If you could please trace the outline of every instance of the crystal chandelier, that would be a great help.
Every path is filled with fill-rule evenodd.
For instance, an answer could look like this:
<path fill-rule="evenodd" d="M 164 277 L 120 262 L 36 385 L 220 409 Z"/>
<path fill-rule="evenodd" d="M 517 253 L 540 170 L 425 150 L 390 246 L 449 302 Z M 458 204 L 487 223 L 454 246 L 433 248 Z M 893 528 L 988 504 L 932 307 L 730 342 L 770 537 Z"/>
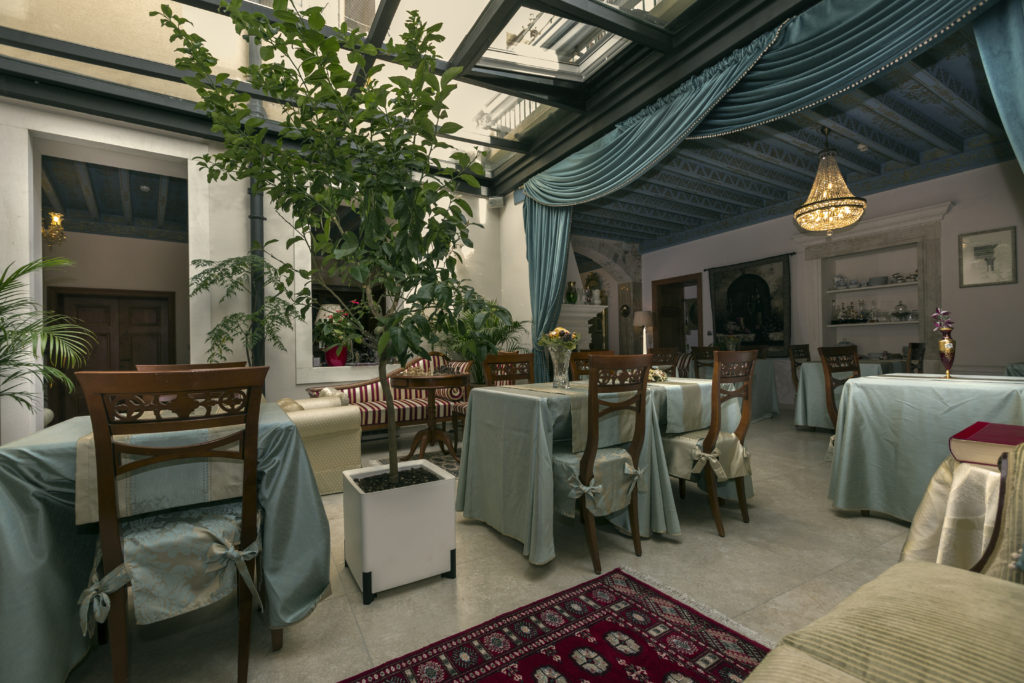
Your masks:
<path fill-rule="evenodd" d="M 64 241 L 66 238 L 62 225 L 64 214 L 57 212 L 49 212 L 50 223 L 42 228 L 42 235 L 46 245 L 52 247 Z"/>
<path fill-rule="evenodd" d="M 818 232 L 825 231 L 827 236 L 831 236 L 832 231 L 851 226 L 861 218 L 866 206 L 866 199 L 852 195 L 839 169 L 835 156 L 835 150 L 829 147 L 828 140 L 829 128 L 822 128 L 825 138 L 825 145 L 819 154 L 819 167 L 808 198 L 794 213 L 794 218 L 801 228 L 808 231 Z"/>

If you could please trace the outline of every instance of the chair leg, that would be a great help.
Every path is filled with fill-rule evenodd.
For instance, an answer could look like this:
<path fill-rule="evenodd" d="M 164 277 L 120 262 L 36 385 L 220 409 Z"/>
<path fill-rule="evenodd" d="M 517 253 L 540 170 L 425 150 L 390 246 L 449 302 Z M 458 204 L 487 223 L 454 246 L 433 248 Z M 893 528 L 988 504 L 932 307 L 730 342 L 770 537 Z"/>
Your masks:
<path fill-rule="evenodd" d="M 679 499 L 684 500 L 686 496 L 686 478 L 679 478 L 678 483 L 679 481 Z"/>
<path fill-rule="evenodd" d="M 706 466 L 704 469 L 704 476 L 710 503 L 712 514 L 720 537 L 725 537 L 724 528 L 721 516 L 717 491 L 717 478 L 710 467 Z"/>
<path fill-rule="evenodd" d="M 745 489 L 745 483 L 743 477 L 738 477 L 734 480 L 735 482 L 737 496 L 741 512 L 742 520 L 745 523 L 749 523 L 749 517 Z"/>
<path fill-rule="evenodd" d="M 452 428 L 453 436 L 452 442 L 453 446 L 453 457 L 458 449 L 458 439 L 459 419 L 457 414 L 453 412 L 451 417 L 452 421 L 453 429 Z"/>
<path fill-rule="evenodd" d="M 598 548 L 597 546 L 596 527 L 594 515 L 583 505 L 581 514 L 585 530 L 586 539 L 596 575 L 601 573 L 601 567 Z"/>
<path fill-rule="evenodd" d="M 252 595 L 239 577 L 237 589 L 237 602 L 239 614 L 238 627 L 238 646 L 237 679 L 239 683 L 245 683 L 247 679 L 250 648 L 253 604 Z M 253 560 L 246 563 L 248 571 L 252 574 L 253 568 Z"/>
<path fill-rule="evenodd" d="M 632 537 L 636 556 L 640 557 L 642 555 L 641 542 L 639 531 L 638 508 L 638 498 L 636 489 L 634 487 L 629 508 L 629 515 Z"/>
<path fill-rule="evenodd" d="M 283 645 L 283 629 L 280 628 L 276 629 L 271 629 L 271 635 L 272 651 L 278 651 L 282 649 Z"/>
<path fill-rule="evenodd" d="M 127 593 L 127 586 L 117 591 L 110 596 L 111 602 L 111 608 L 108 618 L 108 634 L 113 673 L 113 682 L 118 683 L 126 683 L 128 678 Z"/>

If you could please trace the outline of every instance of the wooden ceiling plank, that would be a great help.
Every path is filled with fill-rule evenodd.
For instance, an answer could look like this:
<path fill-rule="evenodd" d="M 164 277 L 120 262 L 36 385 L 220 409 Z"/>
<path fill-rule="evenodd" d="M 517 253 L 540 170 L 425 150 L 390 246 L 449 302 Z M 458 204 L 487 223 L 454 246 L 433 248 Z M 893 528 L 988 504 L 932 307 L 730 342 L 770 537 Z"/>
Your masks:
<path fill-rule="evenodd" d="M 818 156 L 823 144 L 805 139 L 810 137 L 809 132 L 785 121 L 779 121 L 769 125 L 758 128 L 779 142 L 794 147 L 807 154 L 816 169 Z M 866 175 L 876 175 L 881 173 L 881 167 L 855 155 L 839 153 L 838 158 L 843 168 Z"/>
<path fill-rule="evenodd" d="M 716 154 L 678 151 L 676 156 L 692 163 L 697 174 L 701 173 L 701 167 L 706 167 L 710 172 L 706 174 L 709 180 L 720 180 L 734 187 L 740 187 L 744 190 L 764 199 L 773 200 L 780 199 L 789 194 L 777 185 L 767 183 L 767 175 L 758 176 L 749 169 L 741 166 L 735 161 Z M 714 175 L 714 171 L 727 174 L 730 178 L 719 178 Z M 788 188 L 789 193 L 797 190 L 796 184 L 791 182 Z"/>
<path fill-rule="evenodd" d="M 85 163 L 76 161 L 74 164 L 83 197 L 88 209 L 89 215 L 92 220 L 99 220 L 100 215 L 93 185 Z"/>
<path fill-rule="evenodd" d="M 861 144 L 894 161 L 910 165 L 918 164 L 921 156 L 913 148 L 882 133 L 872 127 L 862 123 L 833 105 L 827 103 L 805 111 L 799 115 L 808 119 L 818 126 L 825 126 L 834 133 Z"/>
<path fill-rule="evenodd" d="M 680 222 L 669 219 L 659 218 L 641 215 L 633 211 L 629 210 L 602 208 L 587 208 L 577 207 L 573 214 L 598 218 L 605 218 L 609 220 L 627 223 L 641 223 L 645 226 L 643 230 L 654 236 L 665 232 L 672 232 Z"/>
<path fill-rule="evenodd" d="M 938 98 L 952 107 L 960 114 L 989 134 L 1000 136 L 1005 135 L 1002 126 L 985 113 L 981 102 L 973 96 L 970 90 L 946 71 L 937 66 L 926 67 L 917 60 L 911 60 L 906 72 L 910 78 L 932 93 Z"/>
<path fill-rule="evenodd" d="M 700 220 L 716 220 L 724 213 L 705 209 L 670 197 L 666 190 L 652 190 L 650 186 L 642 187 L 640 183 L 634 183 L 620 192 L 593 203 L 594 207 L 613 208 L 621 204 L 639 207 L 641 209 L 647 209 L 653 205 L 672 213 Z"/>
<path fill-rule="evenodd" d="M 45 168 L 41 168 L 41 184 L 43 192 L 54 211 L 61 213 L 65 213 L 58 195 L 46 172 Z"/>
<path fill-rule="evenodd" d="M 885 89 L 876 83 L 870 83 L 863 87 L 862 91 L 868 98 L 861 105 L 923 140 L 948 153 L 956 153 L 963 150 L 963 140 L 944 126 L 923 114 L 908 107 L 887 93 Z"/>
<path fill-rule="evenodd" d="M 691 177 L 679 173 L 672 169 L 659 166 L 653 171 L 643 177 L 643 181 L 682 192 L 686 193 L 691 201 L 698 202 L 698 205 L 717 211 L 716 203 L 721 202 L 746 209 L 761 206 L 762 202 L 753 198 L 750 194 L 738 192 L 719 186 L 713 186 L 707 183 L 698 181 Z M 702 203 L 704 199 L 714 203 L 710 204 Z"/>

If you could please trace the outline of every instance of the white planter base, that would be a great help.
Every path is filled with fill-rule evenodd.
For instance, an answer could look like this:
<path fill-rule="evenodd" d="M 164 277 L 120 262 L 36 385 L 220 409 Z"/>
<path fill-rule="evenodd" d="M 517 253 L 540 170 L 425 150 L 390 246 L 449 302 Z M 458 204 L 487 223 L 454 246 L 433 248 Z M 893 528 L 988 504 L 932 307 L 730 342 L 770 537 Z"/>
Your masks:
<path fill-rule="evenodd" d="M 370 604 L 377 592 L 437 575 L 455 578 L 455 508 L 456 480 L 454 476 L 425 459 L 399 463 L 399 469 L 423 468 L 440 477 L 436 481 L 366 494 L 358 485 L 359 479 L 387 472 L 387 464 L 344 471 L 343 491 L 345 564 L 362 591 L 364 604 Z"/>

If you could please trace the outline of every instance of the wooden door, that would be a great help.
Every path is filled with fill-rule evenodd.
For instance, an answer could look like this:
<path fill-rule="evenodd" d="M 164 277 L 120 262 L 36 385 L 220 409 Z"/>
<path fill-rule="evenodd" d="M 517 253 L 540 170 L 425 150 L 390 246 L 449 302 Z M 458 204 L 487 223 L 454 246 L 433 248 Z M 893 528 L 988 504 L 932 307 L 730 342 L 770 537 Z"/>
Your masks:
<path fill-rule="evenodd" d="M 689 275 L 652 282 L 652 299 L 654 318 L 655 347 L 670 348 L 684 351 L 689 347 L 701 344 L 702 314 L 701 273 Z"/>
<path fill-rule="evenodd" d="M 51 309 L 77 318 L 96 335 L 96 345 L 82 370 L 134 370 L 137 364 L 166 364 L 174 361 L 173 293 L 100 291 L 55 289 L 50 292 Z M 51 390 L 49 403 L 55 413 L 55 421 L 89 413 L 76 383 L 76 390 L 70 395 L 61 387 L 55 387 Z"/>

